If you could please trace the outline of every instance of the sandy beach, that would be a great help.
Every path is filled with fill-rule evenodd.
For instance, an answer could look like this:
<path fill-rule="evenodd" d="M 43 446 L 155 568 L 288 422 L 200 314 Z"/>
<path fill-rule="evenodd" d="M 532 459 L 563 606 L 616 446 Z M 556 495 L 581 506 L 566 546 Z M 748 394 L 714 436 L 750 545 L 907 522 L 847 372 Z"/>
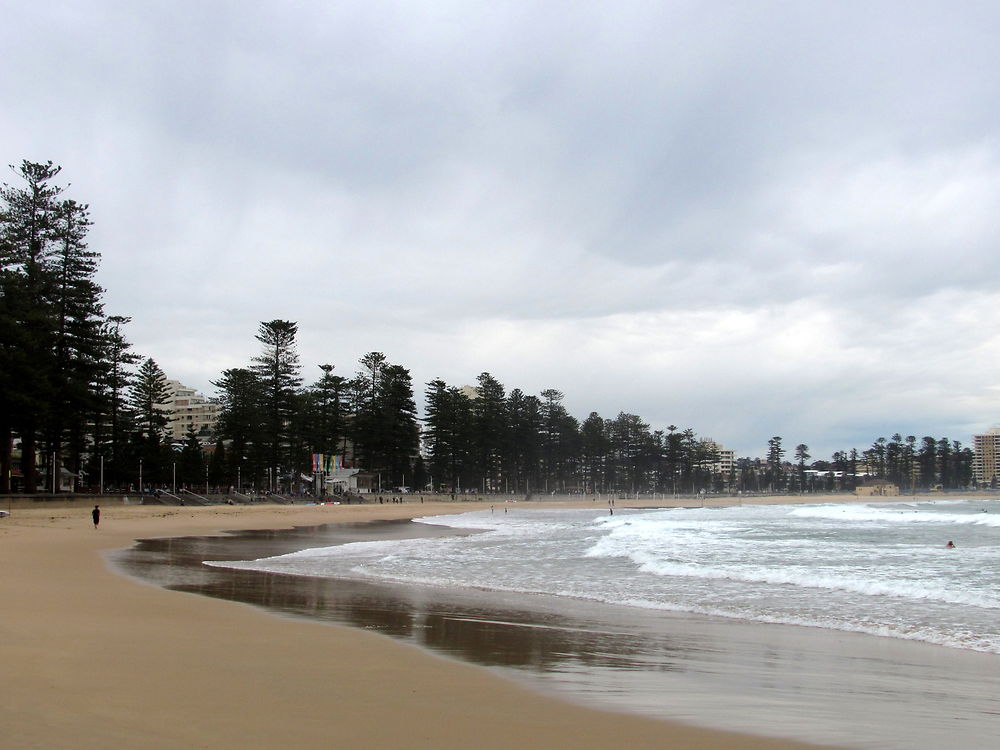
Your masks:
<path fill-rule="evenodd" d="M 0 523 L 0 601 L 0 661 L 4 666 L 6 690 L 0 704 L 0 748 L 274 748 L 278 747 L 443 748 L 666 748 L 806 748 L 812 745 L 720 732 L 580 707 L 532 691 L 480 668 L 447 659 L 363 630 L 283 618 L 249 606 L 151 587 L 111 571 L 102 552 L 129 547 L 136 538 L 209 535 L 224 529 L 259 529 L 402 518 L 483 508 L 482 503 L 417 503 L 396 505 L 163 507 L 106 505 L 100 529 L 91 528 L 90 506 L 17 508 Z M 815 496 L 802 501 L 830 501 Z"/>

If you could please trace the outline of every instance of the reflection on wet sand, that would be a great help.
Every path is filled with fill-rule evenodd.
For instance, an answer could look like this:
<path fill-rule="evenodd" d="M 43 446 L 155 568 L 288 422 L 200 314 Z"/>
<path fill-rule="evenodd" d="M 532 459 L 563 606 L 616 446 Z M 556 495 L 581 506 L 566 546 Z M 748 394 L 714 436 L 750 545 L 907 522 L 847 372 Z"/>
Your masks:
<path fill-rule="evenodd" d="M 346 579 L 312 578 L 202 565 L 202 561 L 253 560 L 305 549 L 354 542 L 465 534 L 470 532 L 406 521 L 387 521 L 216 536 L 145 540 L 112 558 L 123 572 L 164 587 L 261 606 L 275 612 L 372 630 L 457 658 L 524 677 L 530 683 L 592 705 L 721 728 L 862 748 L 924 750 L 957 743 L 970 750 L 995 746 L 997 708 L 994 696 L 1000 693 L 1000 657 L 871 636 L 784 625 L 768 625 L 551 597 Z"/>
<path fill-rule="evenodd" d="M 195 593 L 261 606 L 288 615 L 303 616 L 372 630 L 478 664 L 548 671 L 570 660 L 581 666 L 600 666 L 617 669 L 673 669 L 668 658 L 673 648 L 666 635 L 651 643 L 649 634 L 609 628 L 609 624 L 569 617 L 541 605 L 530 610 L 515 606 L 490 606 L 485 592 L 454 592 L 428 587 L 402 586 L 345 579 L 323 579 L 205 566 L 202 561 L 245 560 L 284 554 L 307 547 L 379 539 L 454 534 L 450 529 L 402 521 L 278 531 L 256 531 L 216 537 L 192 537 L 144 540 L 115 556 L 114 562 L 128 574 L 173 590 Z M 655 667 L 651 662 L 651 653 L 657 654 Z M 499 597 L 490 592 L 490 601 Z"/>

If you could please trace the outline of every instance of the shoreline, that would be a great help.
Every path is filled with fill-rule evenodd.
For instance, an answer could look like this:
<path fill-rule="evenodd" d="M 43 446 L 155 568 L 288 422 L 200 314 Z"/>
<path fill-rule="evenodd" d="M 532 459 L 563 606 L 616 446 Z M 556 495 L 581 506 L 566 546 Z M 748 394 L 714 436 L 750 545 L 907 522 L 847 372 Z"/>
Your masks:
<path fill-rule="evenodd" d="M 129 547 L 139 538 L 219 535 L 222 530 L 269 529 L 408 518 L 483 509 L 487 501 L 346 506 L 106 506 L 100 530 L 90 528 L 89 507 L 20 509 L 0 523 L 0 558 L 5 572 L 0 583 L 8 614 L 0 630 L 0 653 L 17 686 L 0 704 L 0 719 L 12 746 L 102 748 L 112 743 L 155 748 L 181 746 L 267 748 L 289 743 L 297 747 L 328 747 L 335 738 L 360 747 L 458 748 L 474 743 L 484 747 L 602 748 L 622 743 L 637 747 L 794 749 L 817 745 L 712 730 L 583 707 L 532 690 L 482 669 L 355 628 L 281 618 L 260 609 L 200 596 L 184 596 L 113 572 L 101 552 Z M 802 497 L 765 499 L 769 502 L 880 502 L 888 498 Z M 520 507 L 599 508 L 592 500 L 524 503 Z M 633 507 L 649 507 L 645 497 Z"/>

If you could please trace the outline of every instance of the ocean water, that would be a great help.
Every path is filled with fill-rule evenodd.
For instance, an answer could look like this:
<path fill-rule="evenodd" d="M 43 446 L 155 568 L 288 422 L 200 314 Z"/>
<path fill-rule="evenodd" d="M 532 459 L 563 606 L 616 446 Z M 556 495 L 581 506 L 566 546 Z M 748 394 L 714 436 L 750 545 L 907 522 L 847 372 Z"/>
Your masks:
<path fill-rule="evenodd" d="M 733 507 L 604 512 L 580 510 L 523 511 L 518 507 L 417 520 L 478 533 L 443 538 L 362 542 L 310 549 L 256 561 L 212 563 L 231 567 L 304 576 L 351 578 L 568 597 L 642 609 L 663 610 L 864 633 L 1000 654 L 1000 501 L 949 500 L 932 502 Z"/>
<path fill-rule="evenodd" d="M 929 750 L 943 745 L 972 750 L 994 748 L 1000 733 L 1000 501 L 959 499 L 918 502 L 636 510 L 539 510 L 515 503 L 473 513 L 418 519 L 434 536 L 332 543 L 254 560 L 214 560 L 207 565 L 282 579 L 314 582 L 301 610 L 320 617 L 343 607 L 344 582 L 368 582 L 406 599 L 404 610 L 394 609 L 388 633 L 477 662 L 586 704 L 715 727 L 863 749 Z"/>

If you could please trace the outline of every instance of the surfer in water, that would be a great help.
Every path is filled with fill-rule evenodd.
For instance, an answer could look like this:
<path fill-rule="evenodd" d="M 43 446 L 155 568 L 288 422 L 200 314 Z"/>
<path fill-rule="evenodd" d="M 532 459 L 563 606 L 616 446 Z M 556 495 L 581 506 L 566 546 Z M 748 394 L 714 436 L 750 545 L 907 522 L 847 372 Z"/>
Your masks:
<path fill-rule="evenodd" d="M 949 540 L 945 546 L 945 548 L 950 549 L 954 549 L 955 545 L 953 541 Z"/>

